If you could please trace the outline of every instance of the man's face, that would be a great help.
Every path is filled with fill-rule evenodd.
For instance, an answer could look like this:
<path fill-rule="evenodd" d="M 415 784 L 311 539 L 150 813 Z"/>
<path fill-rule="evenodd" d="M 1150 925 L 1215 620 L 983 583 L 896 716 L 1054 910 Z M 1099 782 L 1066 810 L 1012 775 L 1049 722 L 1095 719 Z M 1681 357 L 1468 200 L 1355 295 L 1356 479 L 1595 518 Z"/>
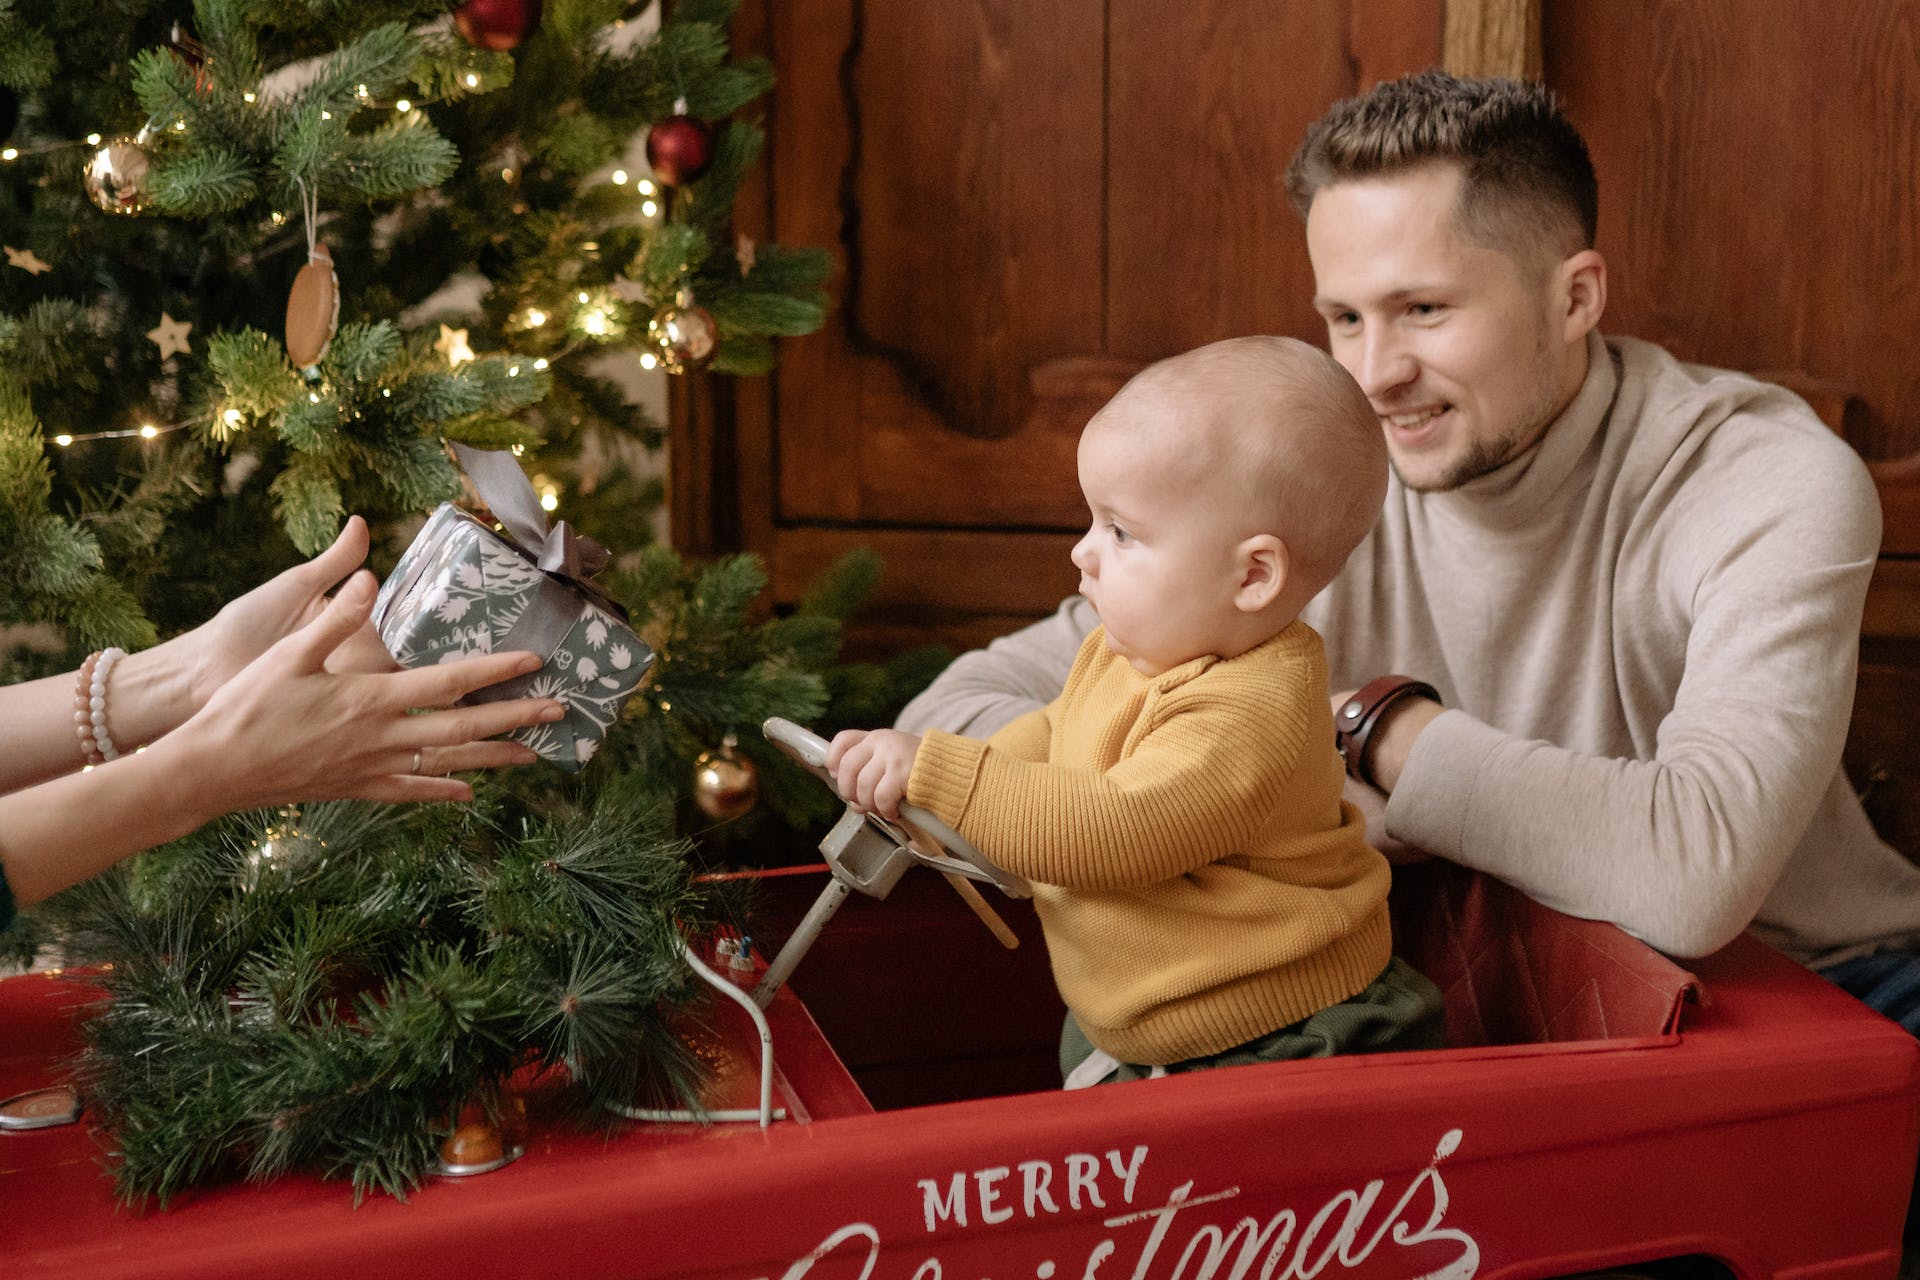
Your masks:
<path fill-rule="evenodd" d="M 1512 255 L 1467 241 L 1454 223 L 1460 171 L 1450 165 L 1433 165 L 1400 174 L 1339 182 L 1316 194 L 1307 217 L 1308 249 L 1316 280 L 1316 307 L 1327 324 L 1331 353 L 1359 382 L 1382 421 L 1392 462 L 1405 487 L 1417 491 L 1450 490 L 1491 471 L 1529 447 L 1577 391 L 1585 360 L 1574 356 L 1555 313 L 1556 282 L 1551 272 L 1528 269 Z"/>

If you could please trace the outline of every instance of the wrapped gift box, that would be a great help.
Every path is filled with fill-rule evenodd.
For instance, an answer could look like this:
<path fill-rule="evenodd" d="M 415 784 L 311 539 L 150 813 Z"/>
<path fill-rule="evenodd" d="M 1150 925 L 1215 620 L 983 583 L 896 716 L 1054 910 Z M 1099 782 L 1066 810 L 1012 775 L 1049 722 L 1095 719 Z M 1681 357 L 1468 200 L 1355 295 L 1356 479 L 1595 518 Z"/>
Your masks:
<path fill-rule="evenodd" d="M 381 588 L 372 617 L 381 638 L 398 663 L 412 668 L 478 654 L 525 649 L 544 655 L 542 670 L 475 692 L 467 702 L 553 696 L 569 707 L 564 720 L 515 730 L 509 736 L 565 769 L 577 771 L 592 757 L 653 660 L 653 653 L 622 618 L 583 587 L 540 568 L 527 552 L 464 511 L 445 503 L 434 512 Z"/>

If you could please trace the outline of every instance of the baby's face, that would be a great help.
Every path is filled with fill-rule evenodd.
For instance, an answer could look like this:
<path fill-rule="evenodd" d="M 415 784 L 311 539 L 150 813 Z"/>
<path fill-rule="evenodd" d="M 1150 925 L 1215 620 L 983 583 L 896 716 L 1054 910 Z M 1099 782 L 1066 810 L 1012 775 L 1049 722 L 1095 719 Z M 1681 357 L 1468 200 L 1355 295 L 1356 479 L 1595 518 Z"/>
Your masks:
<path fill-rule="evenodd" d="M 1206 459 L 1183 455 L 1179 433 L 1116 404 L 1101 411 L 1083 434 L 1078 453 L 1079 480 L 1091 513 L 1090 527 L 1071 554 L 1081 573 L 1080 591 L 1094 606 L 1106 628 L 1108 646 L 1144 675 L 1156 675 L 1204 654 L 1218 652 L 1233 614 L 1233 596 L 1239 580 L 1233 536 L 1209 475 L 1211 465 Z"/>

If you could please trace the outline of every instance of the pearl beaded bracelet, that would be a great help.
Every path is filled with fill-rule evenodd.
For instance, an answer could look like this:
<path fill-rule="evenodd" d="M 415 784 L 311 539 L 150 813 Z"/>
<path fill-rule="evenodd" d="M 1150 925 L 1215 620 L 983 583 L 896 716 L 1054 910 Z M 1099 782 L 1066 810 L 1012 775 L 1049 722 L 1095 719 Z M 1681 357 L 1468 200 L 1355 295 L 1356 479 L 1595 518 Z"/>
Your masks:
<path fill-rule="evenodd" d="M 87 766 L 98 766 L 116 758 L 119 754 L 110 734 L 107 696 L 109 679 L 114 665 L 126 655 L 122 649 L 111 647 L 89 655 L 77 673 L 74 716 L 78 740 Z"/>

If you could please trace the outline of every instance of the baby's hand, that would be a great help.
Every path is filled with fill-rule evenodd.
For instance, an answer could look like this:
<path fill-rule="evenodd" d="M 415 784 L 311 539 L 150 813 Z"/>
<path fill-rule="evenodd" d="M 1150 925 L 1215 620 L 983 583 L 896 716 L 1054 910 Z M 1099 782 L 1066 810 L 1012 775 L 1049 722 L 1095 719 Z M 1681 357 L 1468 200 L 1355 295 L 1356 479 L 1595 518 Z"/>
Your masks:
<path fill-rule="evenodd" d="M 847 730 L 836 735 L 829 747 L 827 766 L 843 799 L 861 812 L 876 812 L 891 820 L 897 820 L 921 738 L 889 728 L 869 731 Z"/>

